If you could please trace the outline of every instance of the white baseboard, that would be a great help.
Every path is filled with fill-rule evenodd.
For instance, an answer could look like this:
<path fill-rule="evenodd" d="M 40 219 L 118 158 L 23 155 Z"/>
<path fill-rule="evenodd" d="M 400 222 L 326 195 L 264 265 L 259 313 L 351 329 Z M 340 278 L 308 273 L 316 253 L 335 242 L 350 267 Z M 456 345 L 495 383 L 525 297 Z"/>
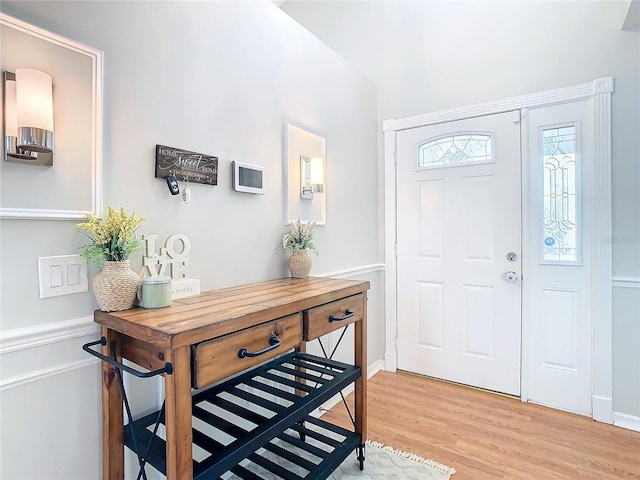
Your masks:
<path fill-rule="evenodd" d="M 614 419 L 613 424 L 616 426 L 638 432 L 640 432 L 640 417 L 621 413 L 615 411 L 613 414 Z"/>
<path fill-rule="evenodd" d="M 313 417 L 318 417 L 322 416 L 325 412 L 330 410 L 342 400 L 338 395 L 336 395 L 321 406 L 310 413 Z M 371 379 L 377 372 L 385 370 L 383 360 L 377 360 L 368 366 L 367 378 Z M 354 384 L 349 384 L 342 392 L 345 397 L 349 394 L 353 392 L 354 388 Z"/>
<path fill-rule="evenodd" d="M 614 422 L 613 413 L 613 402 L 611 397 L 604 397 L 596 395 L 592 395 L 592 409 L 593 407 L 592 416 L 593 420 L 598 421 L 604 423 L 612 424 Z"/>
<path fill-rule="evenodd" d="M 368 366 L 368 371 L 367 378 L 369 379 L 374 376 L 374 375 L 380 371 L 384 371 L 385 369 L 384 367 L 385 365 L 383 360 L 377 360 Z"/>
<path fill-rule="evenodd" d="M 384 368 L 385 371 L 391 372 L 395 373 L 397 370 L 397 363 L 396 354 L 397 353 L 394 352 L 390 353 L 385 353 Z"/>

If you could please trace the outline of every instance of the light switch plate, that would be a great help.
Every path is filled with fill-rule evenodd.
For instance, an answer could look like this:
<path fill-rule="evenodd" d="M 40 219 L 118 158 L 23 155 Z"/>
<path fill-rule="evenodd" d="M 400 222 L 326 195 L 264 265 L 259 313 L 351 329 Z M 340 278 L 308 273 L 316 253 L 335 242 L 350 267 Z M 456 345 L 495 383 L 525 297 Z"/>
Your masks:
<path fill-rule="evenodd" d="M 63 286 L 63 269 L 62 265 L 52 265 L 49 270 L 50 278 L 50 287 L 55 288 Z"/>
<path fill-rule="evenodd" d="M 86 259 L 79 255 L 63 255 L 59 256 L 38 257 L 40 299 L 83 292 L 88 291 L 88 282 L 87 263 Z M 60 281 L 59 272 L 61 272 L 61 283 Z"/>

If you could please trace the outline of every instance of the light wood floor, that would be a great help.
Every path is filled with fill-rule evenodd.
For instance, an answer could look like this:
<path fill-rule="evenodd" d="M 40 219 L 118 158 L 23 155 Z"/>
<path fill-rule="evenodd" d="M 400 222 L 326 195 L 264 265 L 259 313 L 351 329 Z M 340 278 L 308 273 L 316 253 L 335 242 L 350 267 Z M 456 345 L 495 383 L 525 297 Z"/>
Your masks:
<path fill-rule="evenodd" d="M 522 402 L 516 399 L 404 373 L 378 372 L 368 382 L 368 417 L 369 439 L 429 458 L 455 468 L 457 472 L 451 480 L 565 480 L 572 479 L 589 480 L 640 479 L 640 433 L 592 421 L 588 418 Z M 323 417 L 328 420 L 347 426 L 351 424 L 341 402 Z"/>

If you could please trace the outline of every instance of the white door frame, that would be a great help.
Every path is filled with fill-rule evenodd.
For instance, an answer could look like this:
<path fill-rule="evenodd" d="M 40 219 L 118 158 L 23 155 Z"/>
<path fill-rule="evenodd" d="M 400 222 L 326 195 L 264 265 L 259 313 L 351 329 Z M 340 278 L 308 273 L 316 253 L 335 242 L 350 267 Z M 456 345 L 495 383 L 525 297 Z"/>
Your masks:
<path fill-rule="evenodd" d="M 383 121 L 385 188 L 385 347 L 385 371 L 397 371 L 397 335 L 396 202 L 396 135 L 398 131 L 519 109 L 523 112 L 523 132 L 527 131 L 527 109 L 579 100 L 592 99 L 593 103 L 595 166 L 592 220 L 592 292 L 598 292 L 592 295 L 592 339 L 592 393 L 593 419 L 606 423 L 613 423 L 612 382 L 612 245 L 607 241 L 612 235 L 611 215 L 612 209 L 611 174 L 611 95 L 614 89 L 614 77 L 604 77 L 588 83 L 436 112 L 397 119 Z M 523 321 L 521 395 L 524 400 L 528 397 L 527 385 L 529 364 L 529 326 L 525 315 Z M 523 182 L 522 199 L 524 238 L 531 230 L 531 220 L 528 215 L 529 205 L 527 182 Z M 528 140 L 525 134 L 522 138 L 523 166 L 528 164 Z M 526 297 L 526 287 L 523 283 L 523 297 Z"/>

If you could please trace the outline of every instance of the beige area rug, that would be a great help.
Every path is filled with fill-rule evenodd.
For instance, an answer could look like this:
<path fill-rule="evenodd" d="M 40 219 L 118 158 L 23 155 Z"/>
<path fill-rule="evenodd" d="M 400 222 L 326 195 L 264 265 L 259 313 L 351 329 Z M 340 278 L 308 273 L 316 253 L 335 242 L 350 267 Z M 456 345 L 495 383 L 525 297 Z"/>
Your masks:
<path fill-rule="evenodd" d="M 451 475 L 455 473 L 454 469 L 430 460 L 425 459 L 411 453 L 401 452 L 374 442 L 367 441 L 365 455 L 364 470 L 360 471 L 356 450 L 329 476 L 327 480 L 449 480 Z M 239 463 L 263 480 L 282 480 L 279 476 L 265 470 L 257 464 L 245 460 Z M 278 463 L 283 461 L 262 449 L 259 454 Z M 289 466 L 288 468 L 303 478 L 307 475 L 307 470 L 297 470 L 295 466 Z M 220 477 L 224 480 L 236 480 L 240 477 L 228 472 Z"/>
<path fill-rule="evenodd" d="M 374 480 L 447 480 L 455 473 L 455 469 L 446 466 L 410 453 L 398 451 L 390 447 L 375 442 L 367 441 L 365 457 L 365 467 L 363 471 L 359 471 L 359 464 L 355 459 L 354 454 L 345 460 L 342 464 L 328 479 L 332 480 L 353 480 L 357 479 Z"/>

